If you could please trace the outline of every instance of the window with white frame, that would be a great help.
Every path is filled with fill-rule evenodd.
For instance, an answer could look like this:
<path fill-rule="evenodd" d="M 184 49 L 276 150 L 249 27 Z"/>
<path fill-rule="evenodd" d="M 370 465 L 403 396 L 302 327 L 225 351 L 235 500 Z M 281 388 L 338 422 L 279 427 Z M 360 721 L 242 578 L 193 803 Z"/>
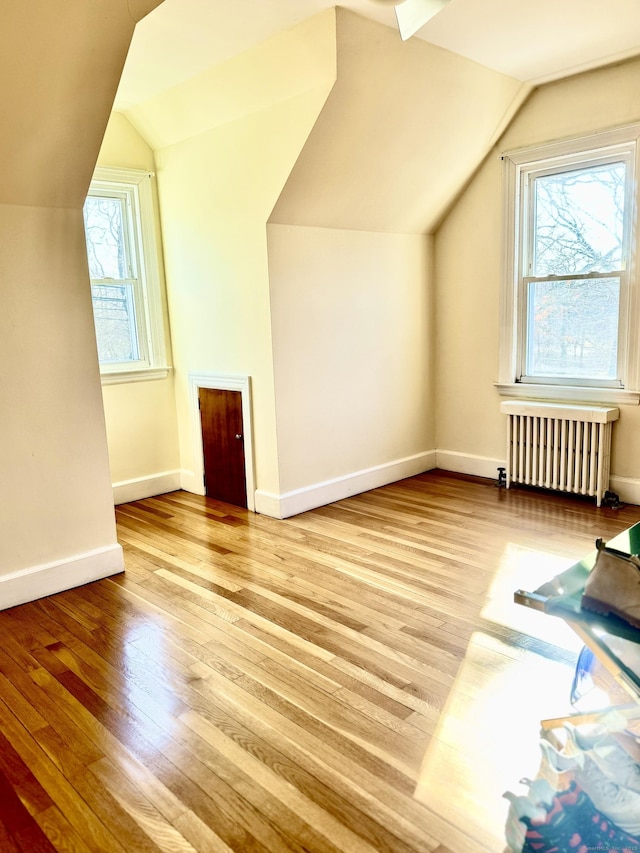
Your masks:
<path fill-rule="evenodd" d="M 639 349 L 636 342 L 640 307 L 636 267 L 639 125 L 505 154 L 505 265 L 502 300 L 499 390 L 506 395 L 583 401 L 639 402 Z"/>
<path fill-rule="evenodd" d="M 154 215 L 151 182 L 152 176 L 147 172 L 103 167 L 96 169 L 84 207 L 84 220 L 94 316 L 100 366 L 103 382 L 153 378 L 167 375 L 157 247 L 154 234 Z"/>

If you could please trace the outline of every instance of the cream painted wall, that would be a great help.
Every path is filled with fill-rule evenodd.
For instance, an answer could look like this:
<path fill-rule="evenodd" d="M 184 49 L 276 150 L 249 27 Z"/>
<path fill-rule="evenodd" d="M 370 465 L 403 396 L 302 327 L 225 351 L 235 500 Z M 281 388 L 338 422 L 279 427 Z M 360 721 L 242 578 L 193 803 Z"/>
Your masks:
<path fill-rule="evenodd" d="M 190 405 L 188 373 L 251 376 L 256 488 L 278 492 L 278 475 L 266 229 L 267 219 L 335 80 L 335 14 L 330 11 L 274 38 L 224 67 L 213 70 L 131 112 L 130 117 L 159 145 L 156 156 L 174 356 L 180 456 L 184 485 L 196 491 L 203 488 L 194 473 L 197 469 L 195 433 L 199 418 Z M 177 113 L 175 107 L 178 94 L 181 106 Z"/>
<path fill-rule="evenodd" d="M 180 469 L 173 373 L 166 378 L 128 383 L 104 385 L 102 390 L 107 430 L 111 478 L 116 487 L 116 501 L 118 497 L 117 484 L 134 480 L 147 482 L 150 494 L 154 492 L 154 476 Z M 156 171 L 153 151 L 123 114 L 112 113 L 98 158 L 98 165 Z M 162 242 L 156 184 L 154 179 L 153 190 L 157 213 L 155 225 L 157 243 L 160 253 L 159 260 L 162 301 L 165 311 L 165 329 L 168 361 L 171 365 L 171 346 L 163 260 L 161 250 Z"/>
<path fill-rule="evenodd" d="M 133 109 L 126 114 L 156 150 L 176 372 L 176 392 L 183 484 L 196 490 L 202 487 L 188 472 L 197 470 L 197 413 L 190 410 L 188 373 L 246 374 L 252 377 L 257 492 L 276 505 L 282 495 L 375 468 L 397 471 L 397 478 L 432 466 L 434 449 L 431 244 L 425 235 L 529 90 L 523 84 L 422 42 L 401 43 L 396 31 L 340 9 L 328 11 Z M 344 488 L 373 484 L 365 478 Z"/>
<path fill-rule="evenodd" d="M 391 233 L 431 233 L 531 89 L 528 85 L 417 38 L 401 42 L 397 30 L 337 7 L 337 81 L 269 220 L 273 223 Z"/>
<path fill-rule="evenodd" d="M 0 609 L 112 574 L 122 569 L 122 548 L 117 544 L 82 216 L 82 206 L 135 24 L 133 14 L 146 14 L 159 0 L 141 0 L 130 7 L 128 0 L 36 0 L 31 4 L 10 3 L 3 6 L 0 59 L 0 97 L 3 115 L 3 132 L 0 136 L 0 279 L 3 293 L 0 317 L 0 402 L 2 409 L 0 452 L 3 533 L 0 539 Z"/>
<path fill-rule="evenodd" d="M 494 462 L 505 457 L 506 421 L 499 413 L 500 398 L 493 385 L 497 377 L 498 351 L 498 320 L 502 243 L 501 151 L 614 127 L 640 120 L 640 60 L 633 60 L 620 65 L 591 72 L 540 87 L 529 99 L 440 228 L 435 241 L 436 299 L 436 407 L 437 411 L 436 436 L 438 449 L 467 459 L 467 471 L 479 473 L 482 466 L 495 473 Z M 621 418 L 614 428 L 612 473 L 619 478 L 640 479 L 640 407 L 620 406 Z"/>
<path fill-rule="evenodd" d="M 152 149 L 124 114 L 112 111 L 101 145 L 97 160 L 97 165 L 124 168 L 134 168 L 147 170 L 151 172 L 155 172 L 155 157 Z"/>
<path fill-rule="evenodd" d="M 0 539 L 0 578 L 46 563 L 60 561 L 116 543 L 98 369 L 81 210 L 0 206 L 0 211 L 0 262 L 2 286 L 2 310 L 0 314 L 0 404 L 2 412 L 2 440 L 0 444 L 0 469 L 2 473 L 2 535 Z M 4 588 L 0 583 L 0 608 L 7 605 L 3 598 Z M 39 597 L 36 586 L 31 597 Z"/>
<path fill-rule="evenodd" d="M 278 491 L 278 475 L 273 388 L 273 368 L 267 258 L 266 221 L 284 180 L 325 98 L 325 88 L 266 109 L 161 151 L 159 159 L 160 190 L 176 373 L 176 392 L 182 468 L 194 471 L 194 413 L 189 407 L 188 372 L 249 375 L 252 382 L 256 488 Z"/>
<path fill-rule="evenodd" d="M 435 440 L 432 400 L 432 373 L 431 238 L 420 235 L 403 235 L 288 226 L 270 224 L 268 230 L 280 490 L 285 493 L 386 464 L 433 449 Z"/>

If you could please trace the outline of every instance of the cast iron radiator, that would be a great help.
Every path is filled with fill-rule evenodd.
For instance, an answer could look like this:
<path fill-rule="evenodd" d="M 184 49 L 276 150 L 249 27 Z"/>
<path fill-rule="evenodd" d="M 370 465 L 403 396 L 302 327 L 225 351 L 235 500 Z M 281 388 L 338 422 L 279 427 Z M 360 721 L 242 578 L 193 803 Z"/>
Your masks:
<path fill-rule="evenodd" d="M 620 417 L 618 408 L 611 408 L 525 401 L 503 401 L 500 411 L 508 416 L 506 460 L 506 486 L 520 484 L 596 497 L 597 506 L 601 505 L 603 497 L 609 486 L 612 423 Z"/>

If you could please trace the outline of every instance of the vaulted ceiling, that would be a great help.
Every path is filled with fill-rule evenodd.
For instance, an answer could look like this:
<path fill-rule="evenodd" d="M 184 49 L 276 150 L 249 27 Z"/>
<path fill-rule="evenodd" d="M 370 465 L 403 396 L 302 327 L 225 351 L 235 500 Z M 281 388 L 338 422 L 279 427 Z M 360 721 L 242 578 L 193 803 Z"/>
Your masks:
<path fill-rule="evenodd" d="M 433 233 L 464 187 L 535 86 L 640 54 L 640 5 L 637 0 L 610 0 L 605 4 L 583 0 L 452 0 L 409 41 L 400 40 L 392 4 L 385 0 L 345 0 L 336 10 L 331 0 L 166 0 L 136 28 L 114 108 L 123 111 L 156 151 L 289 97 L 296 82 L 306 90 L 313 82 L 303 70 L 311 57 L 322 77 L 335 72 L 335 83 L 272 212 L 270 222 L 357 230 Z M 287 58 L 286 72 L 277 76 L 277 93 L 268 85 L 275 67 L 264 59 L 272 54 L 280 35 L 309 31 L 298 39 L 301 51 Z M 333 46 L 309 36 L 334 16 Z"/>
<path fill-rule="evenodd" d="M 448 6 L 424 26 L 415 37 L 450 51 L 520 81 L 534 85 L 609 63 L 640 53 L 640 4 L 635 0 L 517 0 L 453 0 Z M 164 0 L 161 6 L 138 25 L 129 54 L 116 105 L 117 109 L 126 109 L 249 49 L 273 35 L 336 4 L 331 0 Z M 342 0 L 341 6 L 395 28 L 393 5 L 375 0 Z"/>
<path fill-rule="evenodd" d="M 35 0 L 26 4 L 20 0 L 6 0 L 2 6 L 2 48 L 0 52 L 0 96 L 3 108 L 3 128 L 0 137 L 0 161 L 4 165 L 0 187 L 0 203 L 40 206 L 80 207 L 84 200 L 136 21 L 156 6 L 162 0 L 94 0 L 89 4 L 81 0 Z"/>

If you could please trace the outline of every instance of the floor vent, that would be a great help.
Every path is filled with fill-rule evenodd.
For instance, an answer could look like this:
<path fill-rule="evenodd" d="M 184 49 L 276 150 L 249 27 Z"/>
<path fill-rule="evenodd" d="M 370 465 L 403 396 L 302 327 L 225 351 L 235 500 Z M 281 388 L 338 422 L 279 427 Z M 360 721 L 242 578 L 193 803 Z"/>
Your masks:
<path fill-rule="evenodd" d="M 506 485 L 519 484 L 595 497 L 598 507 L 609 487 L 610 458 L 612 423 L 619 418 L 619 409 L 613 408 L 521 401 L 503 401 L 500 411 L 508 416 L 506 473 Z"/>

